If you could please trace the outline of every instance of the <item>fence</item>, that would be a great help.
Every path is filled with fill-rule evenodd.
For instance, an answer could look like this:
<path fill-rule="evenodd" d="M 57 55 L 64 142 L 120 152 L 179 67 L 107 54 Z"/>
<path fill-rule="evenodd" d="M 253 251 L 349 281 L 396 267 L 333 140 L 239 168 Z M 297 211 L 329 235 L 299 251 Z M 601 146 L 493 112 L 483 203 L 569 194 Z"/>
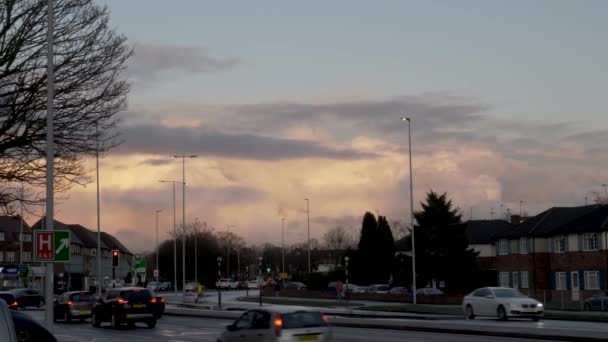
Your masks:
<path fill-rule="evenodd" d="M 608 311 L 608 298 L 605 292 L 597 290 L 581 290 L 577 291 L 567 290 L 538 290 L 534 291 L 530 290 L 521 290 L 521 292 L 541 302 L 547 310 L 561 310 L 584 311 Z"/>

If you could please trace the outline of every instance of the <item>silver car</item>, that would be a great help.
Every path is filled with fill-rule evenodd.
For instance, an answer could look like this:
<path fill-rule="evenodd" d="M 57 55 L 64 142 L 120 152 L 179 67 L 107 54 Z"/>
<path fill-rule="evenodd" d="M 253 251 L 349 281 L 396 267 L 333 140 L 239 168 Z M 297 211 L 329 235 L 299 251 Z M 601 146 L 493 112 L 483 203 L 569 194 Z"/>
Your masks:
<path fill-rule="evenodd" d="M 226 331 L 221 336 L 219 341 L 224 342 L 264 342 L 297 341 L 309 341 L 326 342 L 332 340 L 332 330 L 326 317 L 319 311 L 302 308 L 288 308 L 284 309 L 256 309 L 247 311 L 232 324 L 226 327 Z"/>

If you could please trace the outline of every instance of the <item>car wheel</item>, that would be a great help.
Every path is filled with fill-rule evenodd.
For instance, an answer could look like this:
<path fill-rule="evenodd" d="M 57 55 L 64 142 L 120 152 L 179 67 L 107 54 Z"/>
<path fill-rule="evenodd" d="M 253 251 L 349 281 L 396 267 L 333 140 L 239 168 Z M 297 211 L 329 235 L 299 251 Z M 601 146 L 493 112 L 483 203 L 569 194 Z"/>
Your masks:
<path fill-rule="evenodd" d="M 475 318 L 475 317 L 473 309 L 471 305 L 467 305 L 466 308 L 466 318 L 471 320 Z"/>
<path fill-rule="evenodd" d="M 111 321 L 111 325 L 114 329 L 118 329 L 119 328 L 121 323 L 120 322 L 116 316 L 116 314 L 112 314 Z"/>
<path fill-rule="evenodd" d="M 146 322 L 148 328 L 151 329 L 155 328 L 157 323 L 157 320 L 155 319 L 151 320 L 150 320 Z"/>
<path fill-rule="evenodd" d="M 92 323 L 93 327 L 98 328 L 101 326 L 101 322 L 100 322 L 98 317 L 96 313 L 92 313 L 91 318 Z"/>
<path fill-rule="evenodd" d="M 507 315 L 504 307 L 502 305 L 498 307 L 497 312 L 497 316 L 498 320 L 507 320 Z"/>
<path fill-rule="evenodd" d="M 70 312 L 65 311 L 67 312 L 64 312 L 64 322 L 67 323 L 71 322 L 71 317 L 69 313 Z"/>
<path fill-rule="evenodd" d="M 584 310 L 587 311 L 591 311 L 591 305 L 589 303 L 585 303 L 584 306 Z"/>

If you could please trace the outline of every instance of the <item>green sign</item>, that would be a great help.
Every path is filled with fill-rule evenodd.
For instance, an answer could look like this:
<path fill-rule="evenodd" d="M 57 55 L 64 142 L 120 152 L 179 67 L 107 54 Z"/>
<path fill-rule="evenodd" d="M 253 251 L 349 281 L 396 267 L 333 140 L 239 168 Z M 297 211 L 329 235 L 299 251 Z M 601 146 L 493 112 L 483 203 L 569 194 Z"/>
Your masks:
<path fill-rule="evenodd" d="M 146 263 L 145 259 L 140 259 L 136 260 L 133 260 L 132 266 L 133 272 L 136 275 L 146 275 Z"/>
<path fill-rule="evenodd" d="M 27 265 L 20 265 L 19 270 L 19 276 L 22 278 L 27 278 L 29 274 L 29 269 Z"/>
<path fill-rule="evenodd" d="M 57 230 L 53 231 L 34 231 L 35 245 L 35 261 L 40 262 L 70 262 L 70 231 L 64 231 Z"/>

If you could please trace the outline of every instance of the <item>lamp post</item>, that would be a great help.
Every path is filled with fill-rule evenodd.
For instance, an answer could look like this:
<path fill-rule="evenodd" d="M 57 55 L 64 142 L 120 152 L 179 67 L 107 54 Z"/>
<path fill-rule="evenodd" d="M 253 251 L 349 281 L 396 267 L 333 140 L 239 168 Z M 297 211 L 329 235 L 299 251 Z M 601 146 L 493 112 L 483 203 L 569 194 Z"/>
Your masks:
<path fill-rule="evenodd" d="M 349 256 L 345 256 L 344 258 L 345 264 L 345 281 L 346 285 L 345 294 L 346 307 L 348 310 L 349 288 L 349 272 L 348 266 L 349 262 Z"/>
<path fill-rule="evenodd" d="M 263 291 L 262 284 L 262 262 L 263 258 L 261 257 L 262 256 L 258 257 L 259 275 L 259 305 L 262 306 L 262 289 Z"/>
<path fill-rule="evenodd" d="M 249 266 L 246 266 L 246 272 L 247 276 L 246 278 L 247 280 L 246 295 L 248 298 L 249 292 L 248 293 L 249 287 Z"/>
<path fill-rule="evenodd" d="M 198 255 L 197 250 L 198 230 L 199 224 L 198 219 L 199 221 L 198 217 L 196 218 L 195 219 L 194 238 L 194 260 L 195 278 L 195 282 L 198 287 L 198 271 L 197 263 Z"/>
<path fill-rule="evenodd" d="M 163 211 L 159 209 L 155 211 L 156 221 L 156 265 L 155 263 L 156 269 L 156 275 L 155 279 L 158 283 L 160 275 L 159 258 L 159 244 L 158 225 L 158 214 Z"/>
<path fill-rule="evenodd" d="M 164 183 L 172 183 L 173 197 L 173 237 L 174 259 L 174 288 L 177 293 L 178 289 L 177 284 L 177 239 L 176 226 L 177 228 L 176 221 L 176 190 L 175 185 L 183 182 L 164 180 L 159 180 L 159 182 Z M 181 285 L 184 287 L 185 284 Z"/>
<path fill-rule="evenodd" d="M 411 229 L 412 257 L 412 292 L 413 304 L 417 304 L 416 285 L 416 272 L 415 249 L 415 234 L 414 217 L 413 184 L 413 178 L 412 155 L 411 130 L 411 118 L 402 117 L 401 120 L 403 121 L 407 121 L 408 125 L 408 135 L 409 157 L 410 198 L 410 221 Z"/>
<path fill-rule="evenodd" d="M 308 254 L 308 273 L 311 273 L 311 254 L 310 235 L 310 209 L 309 202 L 310 202 L 309 198 L 304 198 L 307 203 L 307 218 L 308 238 L 307 244 Z"/>
<path fill-rule="evenodd" d="M 173 155 L 173 158 L 182 158 L 182 172 L 183 170 L 182 177 L 183 175 L 182 182 L 182 193 L 183 197 L 182 208 L 182 223 L 184 232 L 185 232 L 186 220 L 186 189 L 185 166 L 185 158 L 196 158 L 196 155 Z M 185 291 L 186 275 L 186 247 L 185 236 L 182 241 L 182 281 L 183 281 L 182 285 L 183 291 Z"/>
<path fill-rule="evenodd" d="M 284 227 L 285 219 L 283 216 L 282 221 L 282 273 L 285 273 L 285 250 L 284 233 Z"/>
<path fill-rule="evenodd" d="M 218 269 L 218 284 L 217 288 L 218 296 L 218 305 L 221 310 L 221 289 L 220 285 L 221 275 L 221 267 L 222 257 L 220 256 L 217 257 Z"/>

